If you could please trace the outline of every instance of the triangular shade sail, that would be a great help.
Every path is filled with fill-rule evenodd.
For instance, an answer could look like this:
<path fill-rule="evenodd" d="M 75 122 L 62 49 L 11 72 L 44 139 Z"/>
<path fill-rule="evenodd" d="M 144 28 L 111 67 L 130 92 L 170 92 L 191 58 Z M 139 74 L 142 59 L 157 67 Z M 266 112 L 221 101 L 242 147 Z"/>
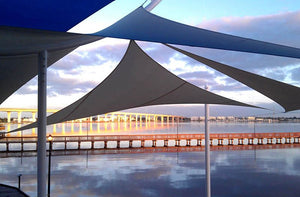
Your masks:
<path fill-rule="evenodd" d="M 144 8 L 140 7 L 134 11 L 109 27 L 94 34 L 106 37 L 111 37 L 129 39 L 147 41 L 164 43 L 184 45 L 200 47 L 247 52 L 265 54 L 289 57 L 300 58 L 300 49 L 291 47 L 264 42 L 230 35 L 207 30 L 182 24 L 159 17 L 148 12 Z"/>
<path fill-rule="evenodd" d="M 95 36 L 89 35 L 72 33 L 62 32 L 58 32 L 42 30 L 23 28 L 8 27 L 2 26 L 0 28 L 0 56 L 25 55 L 27 54 L 38 53 L 44 50 L 53 51 L 61 50 L 79 46 L 102 39 L 102 37 Z"/>
<path fill-rule="evenodd" d="M 172 46 L 166 45 L 169 47 L 194 59 L 224 74 L 229 76 L 234 79 L 244 84 L 266 96 L 273 100 L 282 106 L 287 112 L 289 111 L 296 110 L 300 109 L 300 88 L 284 83 L 255 74 L 238 69 L 221 63 L 202 57 Z"/>
<path fill-rule="evenodd" d="M 22 28 L 0 27 L 0 92 L 1 90 L 0 99 L 0 104 L 7 98 L 23 85 L 35 76 L 37 75 L 38 61 L 38 53 L 44 50 L 48 50 L 48 67 L 79 46 L 85 44 L 101 39 L 101 37 L 69 33 L 27 29 Z"/>
<path fill-rule="evenodd" d="M 153 60 L 145 53 L 141 50 L 135 42 L 131 41 L 127 50 L 122 60 L 112 73 L 99 85 L 83 97 L 77 101 L 56 113 L 49 116 L 47 120 L 47 124 L 52 124 L 91 116 L 130 108 L 153 105 L 166 104 L 177 104 L 200 103 L 220 104 L 227 105 L 245 106 L 252 107 L 252 106 L 229 99 L 223 97 L 197 87 L 179 78 L 161 66 Z M 31 128 L 36 126 L 36 122 L 13 131 L 23 130 Z"/>
<path fill-rule="evenodd" d="M 7 26 L 28 28 L 48 30 L 65 32 L 86 18 L 102 8 L 114 0 L 90 0 L 86 1 L 74 0 L 23 0 L 11 0 L 7 1 L 1 0 L 0 26 Z"/>

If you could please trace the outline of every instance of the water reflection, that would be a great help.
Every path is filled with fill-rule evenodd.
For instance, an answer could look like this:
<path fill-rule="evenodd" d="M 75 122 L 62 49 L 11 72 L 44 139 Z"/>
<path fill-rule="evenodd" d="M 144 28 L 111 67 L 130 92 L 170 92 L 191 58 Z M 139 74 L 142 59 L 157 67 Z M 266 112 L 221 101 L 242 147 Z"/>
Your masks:
<path fill-rule="evenodd" d="M 102 155 L 89 155 L 59 156 L 52 157 L 51 193 L 55 196 L 154 196 L 174 197 L 172 196 L 204 196 L 205 171 L 204 168 L 204 152 L 182 152 L 180 153 L 118 154 Z M 211 153 L 212 196 L 231 196 L 279 196 L 294 197 L 298 196 L 300 189 L 298 185 L 300 178 L 300 149 L 277 149 L 275 150 L 239 151 L 215 151 Z M 21 165 L 20 158 L 1 158 L 0 163 L 0 179 L 2 183 L 13 185 L 17 185 L 17 174 L 22 173 L 22 189 L 30 195 L 36 196 L 36 157 L 25 157 Z"/>
<path fill-rule="evenodd" d="M 138 121 L 134 122 L 130 121 L 124 122 L 100 122 L 102 123 L 96 122 L 77 122 L 79 123 L 69 122 L 51 125 L 47 127 L 47 133 L 50 133 L 54 135 L 88 135 L 86 134 L 92 135 L 103 134 L 107 135 L 122 134 L 146 133 L 161 132 L 173 132 L 175 125 L 174 123 L 163 123 L 151 122 L 147 121 L 147 122 Z M 6 124 L 7 131 L 9 131 L 21 127 L 21 124 L 15 124 L 10 123 Z M 29 136 L 36 135 L 35 129 L 31 129 L 23 131 L 23 135 Z M 21 135 L 21 131 L 16 133 L 9 134 L 9 136 Z"/>
<path fill-rule="evenodd" d="M 153 121 L 126 121 L 122 122 L 92 122 L 94 123 L 86 122 L 70 122 L 52 125 L 47 126 L 47 133 L 55 135 L 111 135 L 144 134 L 166 134 L 170 133 L 174 134 L 178 132 L 179 133 L 204 133 L 204 122 L 181 122 L 165 121 L 161 122 Z M 278 132 L 300 132 L 300 123 L 235 123 L 211 122 L 210 127 L 211 133 L 249 133 Z M 16 124 L 11 123 L 5 124 L 7 132 L 8 131 L 24 126 L 20 124 Z M 32 129 L 23 131 L 23 135 L 36 135 L 36 129 Z M 21 135 L 21 131 L 17 133 L 11 133 L 10 136 Z"/>

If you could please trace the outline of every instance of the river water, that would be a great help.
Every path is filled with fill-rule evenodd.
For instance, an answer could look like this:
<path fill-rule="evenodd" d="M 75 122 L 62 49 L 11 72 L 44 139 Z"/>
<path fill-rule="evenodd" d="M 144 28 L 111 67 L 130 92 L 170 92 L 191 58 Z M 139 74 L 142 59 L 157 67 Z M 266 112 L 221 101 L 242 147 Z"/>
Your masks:
<path fill-rule="evenodd" d="M 87 123 L 66 123 L 60 124 L 54 125 L 56 126 L 51 125 L 47 127 L 47 132 L 56 135 L 116 135 L 139 134 L 162 134 L 191 133 L 204 133 L 204 122 L 182 122 L 178 123 L 169 121 L 169 123 L 165 122 L 147 122 L 149 123 L 141 122 L 131 122 Z M 258 123 L 250 122 L 231 122 L 227 123 L 223 122 L 210 122 L 210 129 L 211 133 L 248 133 L 283 132 L 300 132 L 300 123 L 266 123 L 262 122 Z M 37 135 L 36 129 L 24 130 L 26 131 L 13 133 L 12 132 L 11 136 L 22 135 Z M 22 126 L 21 124 L 6 124 L 6 131 L 12 130 Z"/>
<path fill-rule="evenodd" d="M 171 152 L 124 154 L 97 154 L 92 151 L 80 151 L 81 154 L 52 156 L 51 173 L 51 196 L 74 197 L 94 196 L 115 197 L 123 196 L 138 197 L 143 196 L 148 197 L 205 196 L 205 177 L 204 152 Z M 212 196 L 230 197 L 235 196 L 275 196 L 298 197 L 300 192 L 300 147 L 281 149 L 258 149 L 238 151 L 211 151 L 211 174 Z M 36 196 L 36 156 L 28 156 L 24 157 L 0 157 L 0 183 L 18 186 L 18 174 L 22 174 L 21 181 L 21 189 L 31 196 Z M 202 133 L 204 128 L 203 123 L 183 123 L 171 125 L 152 125 L 138 127 L 127 125 L 108 125 L 105 131 L 105 125 L 98 130 L 96 124 L 91 125 L 83 123 L 81 134 L 89 133 L 108 134 L 146 133 L 177 133 Z M 211 132 L 299 132 L 299 123 L 275 123 L 271 124 L 265 123 L 225 123 L 213 123 L 211 127 Z M 69 134 L 71 126 L 66 124 L 64 132 L 61 126 L 57 125 L 56 134 Z M 80 129 L 74 129 L 76 135 Z M 51 127 L 49 132 L 54 132 Z"/>
<path fill-rule="evenodd" d="M 56 156 L 52 156 L 51 183 L 51 192 L 52 196 L 74 197 L 95 196 L 121 196 L 136 197 L 144 196 L 148 197 L 205 196 L 205 181 L 204 152 L 155 153 L 139 154 L 108 154 L 92 155 L 87 153 L 82 155 Z M 300 148 L 292 148 L 288 149 L 281 149 L 242 151 L 211 151 L 211 172 L 212 196 L 220 196 L 224 197 L 241 196 L 248 197 L 259 196 L 263 197 L 270 196 L 298 197 L 300 192 L 299 182 L 300 180 Z M 21 181 L 21 186 L 22 190 L 31 196 L 36 196 L 36 157 L 25 157 L 21 158 L 12 157 L 8 158 L 1 158 L 0 163 L 0 177 L 1 183 L 17 186 L 18 174 L 22 174 Z"/>

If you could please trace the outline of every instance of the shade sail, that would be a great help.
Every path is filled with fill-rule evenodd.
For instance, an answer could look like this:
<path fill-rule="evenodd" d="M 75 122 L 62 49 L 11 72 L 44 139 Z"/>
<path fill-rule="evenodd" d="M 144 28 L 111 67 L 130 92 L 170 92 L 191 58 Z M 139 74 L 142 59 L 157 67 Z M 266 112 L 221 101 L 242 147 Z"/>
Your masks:
<path fill-rule="evenodd" d="M 244 84 L 266 96 L 273 100 L 282 106 L 286 111 L 286 112 L 300 109 L 300 88 L 268 78 L 255 74 L 238 69 L 218 62 L 202 57 L 172 46 L 168 45 L 167 46 L 194 59 L 230 77 Z"/>
<path fill-rule="evenodd" d="M 127 50 L 124 56 L 119 64 L 111 74 L 101 83 L 95 88 L 79 100 L 54 114 L 50 115 L 47 120 L 47 124 L 52 124 L 91 116 L 130 108 L 153 105 L 166 104 L 175 104 L 204 103 L 230 105 L 254 107 L 249 105 L 226 98 L 207 91 L 197 87 L 181 79 L 161 66 L 140 49 L 136 43 L 131 41 Z M 36 126 L 36 123 L 34 123 L 13 131 L 25 130 Z"/>
<path fill-rule="evenodd" d="M 90 0 L 86 1 L 74 0 L 42 0 L 44 1 L 36 0 L 8 0 L 0 0 L 1 5 L 0 20 L 0 26 L 8 26 L 28 28 L 48 30 L 59 31 L 65 32 L 86 18 L 102 8 L 114 0 Z"/>
<path fill-rule="evenodd" d="M 286 46 L 269 43 L 225 34 L 194 27 L 182 24 L 156 16 L 148 12 L 144 8 L 140 7 L 131 13 L 109 27 L 94 34 L 102 36 L 109 37 L 130 39 L 164 43 L 184 45 L 210 48 L 245 52 L 265 54 L 289 57 L 300 58 L 300 49 Z"/>
<path fill-rule="evenodd" d="M 48 50 L 48 67 L 79 46 L 85 44 L 101 39 L 101 37 L 77 34 L 62 32 L 57 32 L 19 28 L 5 27 L 0 27 L 0 92 L 1 90 L 0 99 L 0 104 L 7 98 L 23 85 L 35 76 L 37 75 L 38 61 L 38 53 L 43 50 Z"/>
<path fill-rule="evenodd" d="M 36 53 L 46 49 L 50 51 L 60 50 L 75 47 L 102 39 L 102 37 L 81 34 L 62 32 L 58 32 L 42 30 L 24 28 L 20 28 L 1 26 L 0 29 L 0 55 L 3 56 L 22 55 Z"/>

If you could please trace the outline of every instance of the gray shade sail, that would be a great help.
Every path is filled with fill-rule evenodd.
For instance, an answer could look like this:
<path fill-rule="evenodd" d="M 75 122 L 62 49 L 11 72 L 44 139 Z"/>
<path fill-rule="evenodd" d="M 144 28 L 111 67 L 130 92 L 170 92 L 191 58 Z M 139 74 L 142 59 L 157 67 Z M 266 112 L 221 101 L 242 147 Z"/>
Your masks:
<path fill-rule="evenodd" d="M 202 57 L 172 46 L 166 45 L 169 47 L 194 59 L 228 76 L 240 82 L 257 91 L 273 100 L 282 106 L 286 111 L 286 112 L 300 109 L 300 88 L 268 78 L 255 74 L 238 69 L 218 62 Z"/>
<path fill-rule="evenodd" d="M 127 50 L 119 65 L 115 69 L 105 80 L 83 97 L 72 104 L 54 114 L 50 115 L 47 120 L 47 124 L 52 124 L 91 116 L 130 108 L 153 105 L 166 104 L 174 104 L 205 103 L 254 107 L 249 105 L 226 98 L 204 90 L 181 79 L 161 66 L 140 49 L 136 43 L 131 41 Z M 13 131 L 12 132 L 31 128 L 36 126 L 36 122 Z"/>
<path fill-rule="evenodd" d="M 256 53 L 296 58 L 300 58 L 300 49 L 286 46 L 280 45 L 244 38 L 198 28 L 182 24 L 169 20 L 160 17 L 152 14 L 141 7 L 139 7 L 131 13 L 109 27 L 94 34 L 99 36 L 138 40 L 156 42 L 174 44 L 193 46 L 236 51 Z"/>
<path fill-rule="evenodd" d="M 37 75 L 38 61 L 38 53 L 44 50 L 48 50 L 48 67 L 79 46 L 85 44 L 101 39 L 101 37 L 69 33 L 27 29 L 1 26 L 0 29 L 0 92 L 1 90 L 0 99 L 0 104 L 23 85 L 35 76 Z"/>
<path fill-rule="evenodd" d="M 0 26 L 0 56 L 23 55 L 37 53 L 41 51 L 46 49 L 51 52 L 54 51 L 66 49 L 80 46 L 98 40 L 102 39 L 102 37 L 81 34 L 62 32 L 58 32 L 42 30 L 22 28 L 10 27 L 4 26 Z"/>

